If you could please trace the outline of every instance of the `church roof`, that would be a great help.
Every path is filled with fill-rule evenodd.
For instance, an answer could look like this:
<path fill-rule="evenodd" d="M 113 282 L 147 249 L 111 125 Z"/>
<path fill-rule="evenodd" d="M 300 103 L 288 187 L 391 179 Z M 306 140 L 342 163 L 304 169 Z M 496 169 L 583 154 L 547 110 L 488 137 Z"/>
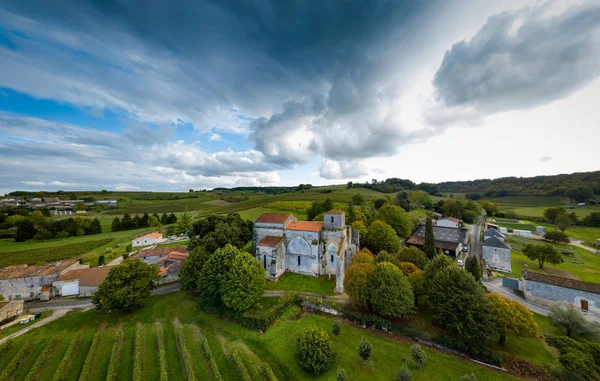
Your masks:
<path fill-rule="evenodd" d="M 255 222 L 260 223 L 269 223 L 282 224 L 292 215 L 289 213 L 264 213 L 259 216 Z"/>
<path fill-rule="evenodd" d="M 285 230 L 295 230 L 304 231 L 317 232 L 321 230 L 324 226 L 324 222 L 320 221 L 291 221 L 285 228 Z"/>
<path fill-rule="evenodd" d="M 280 236 L 264 236 L 257 244 L 257 245 L 262 246 L 276 247 L 280 242 L 284 240 L 284 237 Z"/>
<path fill-rule="evenodd" d="M 345 214 L 345 212 L 337 209 L 332 209 L 334 210 L 331 210 L 323 214 Z"/>

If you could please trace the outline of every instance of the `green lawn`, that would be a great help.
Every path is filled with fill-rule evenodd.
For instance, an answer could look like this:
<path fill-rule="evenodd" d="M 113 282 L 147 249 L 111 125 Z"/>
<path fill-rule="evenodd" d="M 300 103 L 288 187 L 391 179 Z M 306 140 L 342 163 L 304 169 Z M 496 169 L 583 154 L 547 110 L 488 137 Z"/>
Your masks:
<path fill-rule="evenodd" d="M 556 197 L 526 196 L 516 197 L 502 197 L 488 199 L 491 201 L 499 204 L 501 212 L 513 212 L 521 216 L 543 217 L 544 210 L 550 207 L 571 205 L 569 198 Z M 586 205 L 581 207 L 577 206 L 567 211 L 576 213 L 581 219 L 593 212 L 600 212 L 600 205 Z"/>
<path fill-rule="evenodd" d="M 600 228 L 580 226 L 570 226 L 565 232 L 570 238 L 582 240 L 594 246 L 596 239 L 600 239 Z M 546 227 L 547 231 L 554 231 L 559 230 L 554 225 L 546 223 L 539 223 L 523 220 L 524 224 L 518 223 L 501 222 L 502 219 L 497 219 L 494 223 L 501 227 L 504 227 L 508 229 L 528 230 L 535 234 L 536 230 L 536 226 L 542 226 Z"/>
<path fill-rule="evenodd" d="M 335 290 L 335 276 L 328 280 L 326 276 L 319 277 L 315 277 L 297 274 L 289 272 L 285 272 L 277 282 L 265 281 L 265 290 L 277 290 L 288 291 L 307 292 L 324 295 L 335 295 L 334 288 Z"/>
<path fill-rule="evenodd" d="M 19 324 L 18 323 L 0 331 L 0 339 L 8 336 L 23 329 L 24 329 L 37 322 L 52 315 L 52 311 L 44 311 L 43 313 L 42 311 L 40 318 L 37 319 L 33 321 L 23 325 Z"/>
<path fill-rule="evenodd" d="M 539 244 L 547 242 L 520 237 L 506 236 L 506 242 L 512 246 L 511 254 L 512 274 L 520 278 L 521 271 L 527 269 L 536 272 L 540 272 L 558 276 L 567 276 L 572 275 L 579 279 L 590 282 L 600 282 L 600 256 L 581 248 L 565 244 L 553 244 L 563 255 L 564 263 L 556 265 L 545 263 L 543 270 L 539 268 L 538 262 L 528 259 L 522 252 L 523 246 L 528 243 Z"/>
<path fill-rule="evenodd" d="M 183 241 L 171 242 L 168 243 L 157 245 L 156 248 L 175 247 L 178 246 L 186 246 L 189 244 L 189 240 L 187 240 Z"/>
<path fill-rule="evenodd" d="M 0 369 L 5 369 L 26 342 L 31 342 L 33 351 L 21 353 L 19 359 L 22 364 L 13 375 L 12 379 L 22 379 L 38 356 L 44 346 L 53 338 L 59 338 L 57 343 L 44 362 L 35 379 L 50 380 L 58 368 L 58 363 L 65 357 L 66 365 L 63 374 L 67 380 L 76 380 L 88 355 L 94 333 L 100 332 L 90 380 L 105 380 L 108 359 L 112 351 L 112 341 L 117 330 L 122 328 L 125 333 L 119 356 L 117 379 L 131 379 L 135 353 L 134 342 L 136 323 L 141 323 L 146 336 L 143 342 L 142 379 L 156 379 L 159 360 L 154 337 L 154 325 L 157 320 L 164 326 L 167 370 L 169 380 L 185 380 L 182 371 L 183 360 L 177 349 L 173 321 L 176 317 L 184 326 L 186 344 L 192 356 L 191 369 L 199 379 L 206 379 L 207 365 L 201 351 L 197 347 L 195 330 L 200 330 L 206 337 L 212 353 L 224 380 L 239 380 L 230 357 L 224 352 L 224 347 L 241 350 L 244 364 L 252 375 L 257 376 L 256 368 L 263 362 L 269 364 L 279 380 L 333 380 L 339 368 L 344 368 L 350 380 L 392 380 L 405 358 L 410 358 L 410 340 L 397 341 L 385 336 L 344 324 L 340 336 L 333 338 L 337 359 L 331 370 L 316 378 L 302 371 L 295 357 L 295 341 L 304 326 L 315 324 L 330 332 L 333 320 L 324 316 L 306 315 L 297 320 L 281 320 L 262 335 L 200 312 L 196 308 L 195 299 L 182 292 L 152 297 L 148 305 L 136 312 L 124 315 L 107 315 L 98 311 L 72 312 L 61 318 L 15 339 L 12 347 L 0 357 Z M 508 375 L 426 348 L 427 360 L 422 369 L 413 369 L 413 378 L 420 380 L 456 380 L 461 376 L 472 372 L 481 380 L 515 380 Z M 373 358 L 364 365 L 357 355 L 358 343 L 365 336 L 373 345 Z M 74 337 L 78 343 L 71 356 L 64 357 L 67 346 Z"/>

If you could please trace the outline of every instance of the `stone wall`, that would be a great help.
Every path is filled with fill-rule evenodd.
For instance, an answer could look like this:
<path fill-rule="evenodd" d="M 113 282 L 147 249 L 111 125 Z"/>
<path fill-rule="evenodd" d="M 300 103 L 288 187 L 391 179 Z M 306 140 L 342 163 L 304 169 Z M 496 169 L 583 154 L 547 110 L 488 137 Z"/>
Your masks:
<path fill-rule="evenodd" d="M 11 317 L 20 315 L 23 311 L 24 301 L 22 300 L 16 300 L 14 301 L 9 301 L 4 307 L 0 308 L 0 322 Z"/>
<path fill-rule="evenodd" d="M 5 299 L 10 300 L 14 299 L 19 300 L 26 300 L 26 301 L 39 299 L 42 286 L 51 285 L 53 280 L 59 275 L 57 274 L 52 274 L 52 275 L 23 278 L 7 279 L 0 280 L 0 294 L 4 295 Z"/>
<path fill-rule="evenodd" d="M 306 275 L 317 276 L 321 274 L 320 255 L 322 248 L 319 237 L 319 232 L 289 230 L 285 230 L 286 260 L 285 267 L 287 271 Z"/>
<path fill-rule="evenodd" d="M 588 302 L 588 312 L 600 317 L 600 295 L 583 291 L 527 280 L 523 279 L 523 289 L 526 299 L 530 300 L 536 303 L 547 305 L 551 305 L 555 303 L 568 303 L 578 308 L 582 307 L 581 301 L 584 300 Z"/>
<path fill-rule="evenodd" d="M 88 298 L 93 296 L 94 293 L 98 290 L 98 286 L 80 286 L 79 290 L 80 292 L 79 297 L 84 297 Z"/>
<path fill-rule="evenodd" d="M 487 265 L 489 269 L 510 273 L 511 271 L 511 266 L 510 249 L 497 248 L 483 245 L 482 250 L 482 256 Z"/>

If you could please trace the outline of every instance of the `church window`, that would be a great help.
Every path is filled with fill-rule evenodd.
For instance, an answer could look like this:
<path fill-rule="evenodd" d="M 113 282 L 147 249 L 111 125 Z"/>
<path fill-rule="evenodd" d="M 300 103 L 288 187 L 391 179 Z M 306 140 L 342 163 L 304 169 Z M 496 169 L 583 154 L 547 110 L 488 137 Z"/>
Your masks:
<path fill-rule="evenodd" d="M 266 270 L 266 255 L 267 254 L 263 255 L 263 265 Z"/>
<path fill-rule="evenodd" d="M 335 217 L 331 216 L 331 223 L 334 223 L 334 218 Z"/>
<path fill-rule="evenodd" d="M 302 265 L 301 264 L 301 258 L 302 257 L 298 256 L 298 266 Z"/>
<path fill-rule="evenodd" d="M 334 258 L 332 254 L 331 256 L 331 262 L 333 263 L 334 262 Z"/>

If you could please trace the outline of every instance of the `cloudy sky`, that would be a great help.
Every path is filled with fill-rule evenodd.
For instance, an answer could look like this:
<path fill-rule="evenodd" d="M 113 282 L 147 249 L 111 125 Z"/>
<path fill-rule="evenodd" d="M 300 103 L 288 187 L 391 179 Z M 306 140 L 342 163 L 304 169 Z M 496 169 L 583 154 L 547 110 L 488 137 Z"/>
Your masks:
<path fill-rule="evenodd" d="M 321 184 L 399 177 L 431 182 L 600 170 L 600 80 L 600 1 L 324 1 L 97 0 L 0 1 L 0 193 L 18 189 L 188 190 L 221 186 Z"/>

